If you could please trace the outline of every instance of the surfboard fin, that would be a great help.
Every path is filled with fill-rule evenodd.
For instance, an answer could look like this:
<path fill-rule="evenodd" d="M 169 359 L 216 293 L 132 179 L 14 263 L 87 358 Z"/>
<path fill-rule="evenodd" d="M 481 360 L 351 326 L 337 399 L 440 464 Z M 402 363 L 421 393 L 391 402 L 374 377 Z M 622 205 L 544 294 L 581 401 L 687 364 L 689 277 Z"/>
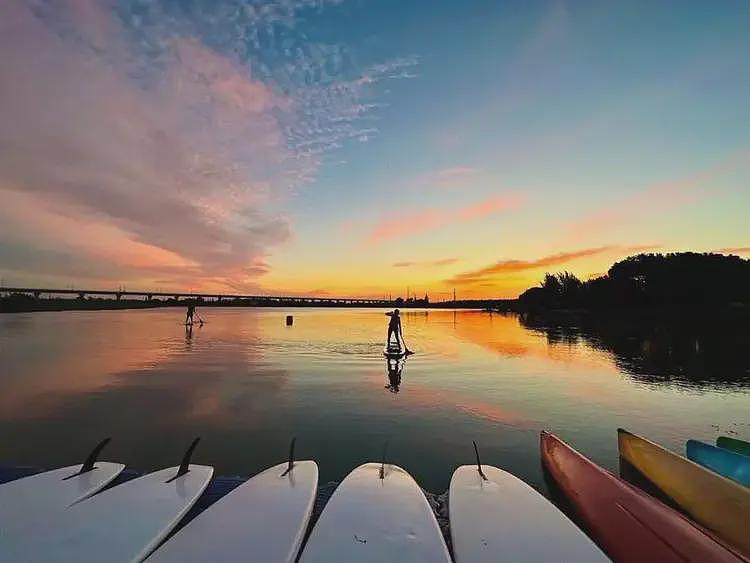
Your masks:
<path fill-rule="evenodd" d="M 196 437 L 186 451 L 184 455 L 179 468 L 175 476 L 171 478 L 165 482 L 169 483 L 188 473 L 189 471 L 189 467 L 192 456 L 195 449 L 200 440 L 200 437 Z"/>
<path fill-rule="evenodd" d="M 82 465 L 80 470 L 76 473 L 65 478 L 64 480 L 89 472 L 95 468 L 95 464 L 101 451 L 111 441 L 111 437 L 107 437 L 99 442 L 91 451 Z"/>
<path fill-rule="evenodd" d="M 388 443 L 387 440 L 384 444 L 380 470 L 379 472 L 379 476 L 380 480 L 383 480 L 385 476 L 385 470 L 384 468 L 386 460 L 386 456 Z"/>
<path fill-rule="evenodd" d="M 484 473 L 482 467 L 477 445 L 475 441 L 472 441 L 475 453 L 478 473 L 482 478 L 485 481 L 489 480 L 488 479 Z"/>
<path fill-rule="evenodd" d="M 285 472 L 281 476 L 283 477 L 290 473 L 293 468 L 294 464 L 294 455 L 295 449 L 296 437 L 293 437 L 291 441 L 290 446 L 288 461 L 288 466 Z"/>

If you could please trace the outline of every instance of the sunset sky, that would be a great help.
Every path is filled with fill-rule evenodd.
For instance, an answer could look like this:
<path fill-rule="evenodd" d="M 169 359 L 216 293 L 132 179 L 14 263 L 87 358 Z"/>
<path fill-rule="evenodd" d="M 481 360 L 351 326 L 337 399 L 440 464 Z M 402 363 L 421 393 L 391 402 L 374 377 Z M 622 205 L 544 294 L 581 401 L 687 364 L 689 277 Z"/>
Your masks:
<path fill-rule="evenodd" d="M 378 296 L 428 292 L 433 300 L 445 299 L 454 287 L 459 297 L 512 297 L 540 280 L 545 271 L 569 270 L 584 278 L 605 272 L 612 262 L 639 251 L 723 251 L 750 257 L 750 3 L 745 0 L 655 2 L 379 0 L 7 0 L 0 3 L 0 276 L 4 285 L 215 291 L 304 295 Z"/>

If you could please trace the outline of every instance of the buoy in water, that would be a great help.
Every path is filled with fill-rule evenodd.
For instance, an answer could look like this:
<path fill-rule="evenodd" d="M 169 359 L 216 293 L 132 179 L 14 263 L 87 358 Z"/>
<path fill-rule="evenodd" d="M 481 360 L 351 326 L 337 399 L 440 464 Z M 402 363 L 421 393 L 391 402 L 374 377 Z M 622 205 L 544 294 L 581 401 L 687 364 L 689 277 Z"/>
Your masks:
<path fill-rule="evenodd" d="M 293 316 L 291 315 L 287 315 L 286 318 L 286 326 L 292 326 L 293 324 Z"/>

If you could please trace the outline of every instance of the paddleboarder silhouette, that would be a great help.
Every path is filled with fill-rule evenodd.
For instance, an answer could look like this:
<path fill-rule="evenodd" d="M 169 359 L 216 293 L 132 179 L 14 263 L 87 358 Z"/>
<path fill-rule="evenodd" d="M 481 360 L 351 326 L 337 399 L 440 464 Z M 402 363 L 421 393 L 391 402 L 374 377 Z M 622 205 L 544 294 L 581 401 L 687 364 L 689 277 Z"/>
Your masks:
<path fill-rule="evenodd" d="M 388 327 L 386 346 L 388 348 L 391 343 L 391 336 L 395 336 L 395 343 L 400 347 L 402 344 L 404 351 L 408 354 L 412 353 L 407 347 L 403 338 L 403 331 L 401 323 L 400 313 L 399 309 L 395 309 L 394 311 L 385 313 L 390 319 Z"/>
<path fill-rule="evenodd" d="M 195 308 L 195 304 L 191 302 L 191 303 L 188 304 L 186 314 L 185 324 L 188 325 L 188 324 L 192 325 L 194 321 L 193 316 L 194 318 Z"/>

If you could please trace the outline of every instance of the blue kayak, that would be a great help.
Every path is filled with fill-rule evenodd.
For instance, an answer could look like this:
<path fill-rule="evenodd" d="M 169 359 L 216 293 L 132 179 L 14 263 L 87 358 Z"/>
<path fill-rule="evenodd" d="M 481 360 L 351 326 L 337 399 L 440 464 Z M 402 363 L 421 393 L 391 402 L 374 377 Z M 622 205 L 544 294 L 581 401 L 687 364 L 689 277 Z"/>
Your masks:
<path fill-rule="evenodd" d="M 750 457 L 695 440 L 688 440 L 686 445 L 687 455 L 688 459 L 700 464 L 709 469 L 723 476 L 750 487 Z"/>

